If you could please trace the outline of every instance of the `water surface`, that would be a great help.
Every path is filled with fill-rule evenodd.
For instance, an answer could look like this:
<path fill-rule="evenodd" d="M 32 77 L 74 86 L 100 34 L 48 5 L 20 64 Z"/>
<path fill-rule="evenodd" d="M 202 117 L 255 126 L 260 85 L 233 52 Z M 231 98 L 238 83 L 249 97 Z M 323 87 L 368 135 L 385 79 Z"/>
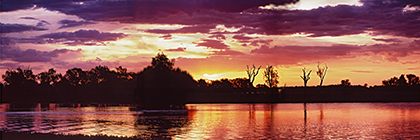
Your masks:
<path fill-rule="evenodd" d="M 294 104 L 187 104 L 188 110 L 136 110 L 129 106 L 112 106 L 98 105 L 83 107 L 76 105 L 69 107 L 63 107 L 58 104 L 51 104 L 45 107 L 38 105 L 26 110 L 16 109 L 11 104 L 1 104 L 0 111 L 0 131 L 34 132 L 41 133 L 64 134 L 103 135 L 151 138 L 192 139 L 300 139 L 304 138 L 313 139 L 383 139 L 420 138 L 420 103 L 320 103 L 306 104 L 306 112 L 304 103 Z"/>

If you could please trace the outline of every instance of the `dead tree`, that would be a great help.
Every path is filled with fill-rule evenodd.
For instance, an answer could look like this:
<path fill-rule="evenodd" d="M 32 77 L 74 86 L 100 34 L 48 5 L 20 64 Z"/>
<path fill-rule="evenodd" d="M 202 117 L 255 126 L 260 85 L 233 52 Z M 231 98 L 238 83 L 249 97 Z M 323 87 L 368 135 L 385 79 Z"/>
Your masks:
<path fill-rule="evenodd" d="M 324 78 L 325 78 L 328 67 L 326 63 L 324 63 L 325 67 L 320 67 L 320 63 L 318 62 L 317 68 L 318 68 L 317 74 L 320 78 L 320 86 L 322 86 Z"/>
<path fill-rule="evenodd" d="M 246 71 L 248 75 L 248 79 L 251 86 L 253 87 L 253 83 L 255 79 L 255 78 L 258 74 L 259 71 L 261 67 L 260 65 L 257 70 L 255 66 L 254 63 L 252 68 L 250 68 L 247 64 L 247 69 Z"/>
<path fill-rule="evenodd" d="M 277 70 L 274 69 L 274 67 L 269 65 L 269 67 L 268 65 L 264 72 L 264 76 L 265 82 L 269 88 L 277 87 L 277 86 L 279 82 L 279 78 Z"/>
<path fill-rule="evenodd" d="M 304 68 L 302 69 L 303 73 L 303 76 L 299 76 L 303 79 L 304 83 L 304 87 L 307 87 L 307 82 L 309 81 L 311 72 L 312 70 L 309 71 L 307 75 L 306 72 L 306 68 Z"/>

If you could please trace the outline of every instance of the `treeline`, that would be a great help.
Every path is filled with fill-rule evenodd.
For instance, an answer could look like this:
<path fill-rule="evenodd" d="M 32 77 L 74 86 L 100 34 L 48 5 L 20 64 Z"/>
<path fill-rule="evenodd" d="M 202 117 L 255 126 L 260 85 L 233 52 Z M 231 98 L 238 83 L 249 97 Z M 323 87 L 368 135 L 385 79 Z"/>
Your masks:
<path fill-rule="evenodd" d="M 127 69 L 120 66 L 112 70 L 106 66 L 99 65 L 89 70 L 84 70 L 80 68 L 74 68 L 67 70 L 65 74 L 58 73 L 52 68 L 47 71 L 36 74 L 29 68 L 25 69 L 17 68 L 17 70 L 7 70 L 2 77 L 6 84 L 0 84 L 1 92 L 1 101 L 9 103 L 47 103 L 51 102 L 64 103 L 97 103 L 118 104 L 122 103 L 135 104 L 140 104 L 145 108 L 166 108 L 169 106 L 181 106 L 186 103 L 199 102 L 276 102 L 280 95 L 277 94 L 280 89 L 277 85 L 278 81 L 277 71 L 272 66 L 268 66 L 264 72 L 264 76 L 265 84 L 259 84 L 254 88 L 253 83 L 261 66 L 257 68 L 255 66 L 247 67 L 248 78 L 224 79 L 210 81 L 202 79 L 196 80 L 186 71 L 174 67 L 175 59 L 169 60 L 166 55 L 162 53 L 158 53 L 152 60 L 151 64 L 139 72 L 128 72 Z M 420 87 L 419 77 L 413 74 L 408 74 L 382 81 L 385 87 Z M 325 64 L 325 68 L 319 68 L 317 73 L 321 80 L 319 88 L 333 87 L 337 86 L 346 87 L 353 87 L 348 79 L 342 80 L 340 85 L 322 86 L 323 77 L 325 77 L 327 67 Z M 306 74 L 306 70 L 303 69 L 304 88 L 309 79 L 310 71 Z M 367 88 L 367 84 L 363 87 Z"/>
<path fill-rule="evenodd" d="M 190 102 L 205 93 L 232 93 L 236 93 L 254 91 L 259 89 L 253 87 L 247 78 L 225 79 L 208 81 L 201 79 L 196 81 L 188 72 L 174 67 L 174 60 L 169 60 L 163 53 L 159 53 L 156 57 L 153 58 L 151 64 L 139 72 L 128 72 L 127 69 L 120 66 L 112 70 L 106 66 L 99 65 L 89 70 L 84 70 L 80 68 L 74 68 L 67 70 L 65 74 L 58 73 L 52 68 L 47 71 L 36 74 L 29 68 L 25 69 L 17 68 L 17 70 L 7 70 L 2 77 L 6 84 L 0 84 L 1 90 L 1 101 L 11 103 L 37 103 L 41 102 L 78 103 L 127 103 L 160 106 L 167 106 L 181 104 Z M 262 85 L 258 93 L 267 91 L 268 87 Z M 162 105 L 155 105 L 158 103 Z"/>

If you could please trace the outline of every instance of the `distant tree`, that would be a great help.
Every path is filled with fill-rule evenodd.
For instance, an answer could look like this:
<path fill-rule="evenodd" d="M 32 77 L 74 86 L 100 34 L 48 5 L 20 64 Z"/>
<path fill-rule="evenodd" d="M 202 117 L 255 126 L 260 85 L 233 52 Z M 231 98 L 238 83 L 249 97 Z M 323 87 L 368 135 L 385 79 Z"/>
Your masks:
<path fill-rule="evenodd" d="M 84 71 L 80 68 L 75 68 L 67 70 L 65 76 L 64 74 L 64 78 L 69 82 L 69 84 L 74 86 L 78 85 L 82 85 L 86 84 L 91 81 L 88 79 L 88 75 L 86 71 Z"/>
<path fill-rule="evenodd" d="M 235 79 L 231 79 L 229 80 L 232 85 L 233 88 L 238 88 L 236 89 L 241 88 L 249 88 L 253 87 L 249 81 L 249 79 L 245 78 L 237 78 Z"/>
<path fill-rule="evenodd" d="M 42 85 L 43 84 L 52 85 L 60 81 L 61 80 L 59 74 L 56 73 L 56 69 L 55 71 L 54 68 L 50 68 L 47 72 L 42 72 L 36 75 L 36 78 L 38 82 Z"/>
<path fill-rule="evenodd" d="M 324 63 L 325 67 L 320 67 L 320 63 L 318 61 L 317 69 L 318 67 L 317 74 L 320 78 L 320 86 L 322 86 L 324 78 L 325 78 L 327 71 L 328 67 L 326 63 Z"/>
<path fill-rule="evenodd" d="M 346 80 L 341 80 L 341 86 L 350 86 L 351 84 L 349 79 L 344 79 Z"/>
<path fill-rule="evenodd" d="M 304 68 L 302 69 L 303 73 L 303 76 L 299 76 L 303 79 L 304 83 L 304 87 L 307 87 L 307 83 L 310 79 L 310 75 L 312 70 L 309 71 L 307 75 L 306 72 L 306 68 Z"/>
<path fill-rule="evenodd" d="M 398 84 L 398 78 L 396 77 L 392 77 L 394 78 L 391 78 L 387 80 L 383 80 L 382 83 L 384 86 L 397 86 Z"/>
<path fill-rule="evenodd" d="M 175 60 L 176 59 L 169 60 L 171 59 L 168 59 L 166 55 L 162 52 L 163 53 L 159 53 L 153 58 L 152 59 L 152 67 L 155 68 L 161 69 L 165 67 L 170 68 L 168 69 L 173 69 L 174 64 Z"/>
<path fill-rule="evenodd" d="M 256 68 L 254 64 L 253 65 L 251 69 L 247 64 L 247 69 L 246 71 L 248 76 L 248 80 L 251 86 L 253 87 L 253 85 L 255 78 L 258 74 L 261 67 L 260 65 L 257 70 L 257 68 Z"/>
<path fill-rule="evenodd" d="M 199 79 L 197 82 L 199 87 L 202 88 L 208 87 L 210 85 L 203 79 Z"/>
<path fill-rule="evenodd" d="M 31 69 L 22 70 L 21 68 L 17 68 L 17 70 L 16 71 L 8 69 L 2 77 L 6 84 L 9 85 L 21 85 L 30 82 L 35 82 L 35 76 L 32 71 Z"/>
<path fill-rule="evenodd" d="M 412 74 L 407 74 L 406 76 L 408 80 L 408 85 L 412 86 L 410 85 L 416 85 L 420 84 L 419 76 L 418 78 L 416 75 Z"/>
<path fill-rule="evenodd" d="M 264 78 L 265 82 L 269 88 L 277 87 L 277 86 L 279 83 L 279 78 L 277 70 L 275 70 L 273 66 L 268 65 L 265 70 L 264 73 Z"/>
<path fill-rule="evenodd" d="M 405 79 L 405 75 L 403 74 L 401 74 L 397 82 L 398 82 L 398 86 L 406 86 L 407 84 L 407 80 Z"/>

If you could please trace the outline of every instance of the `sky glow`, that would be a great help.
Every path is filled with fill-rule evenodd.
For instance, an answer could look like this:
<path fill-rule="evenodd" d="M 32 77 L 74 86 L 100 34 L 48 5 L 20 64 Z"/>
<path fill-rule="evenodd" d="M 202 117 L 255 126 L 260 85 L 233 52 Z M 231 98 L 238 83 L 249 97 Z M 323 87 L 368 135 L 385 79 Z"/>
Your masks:
<path fill-rule="evenodd" d="M 303 68 L 314 71 L 307 85 L 314 86 L 319 84 L 319 79 L 315 73 L 318 62 L 327 64 L 329 68 L 323 85 L 337 84 L 344 79 L 350 79 L 351 84 L 381 85 L 381 81 L 402 74 L 413 74 L 420 75 L 420 3 L 407 0 L 394 1 L 366 0 L 263 0 L 231 1 L 220 0 L 208 1 L 191 1 L 187 0 L 173 1 L 128 0 L 116 1 L 109 0 L 97 1 L 89 0 L 77 2 L 23 1 L 4 0 L 1 4 L 1 45 L 0 73 L 4 74 L 7 69 L 25 68 L 29 67 L 36 73 L 46 71 L 50 68 L 54 68 L 59 72 L 64 74 L 66 70 L 76 67 L 88 70 L 98 65 L 105 65 L 111 68 L 122 66 L 133 72 L 138 72 L 151 63 L 151 59 L 160 51 L 176 59 L 175 66 L 187 71 L 197 80 L 201 78 L 212 80 L 223 78 L 240 78 L 247 77 L 245 70 L 247 65 L 263 66 L 254 84 L 263 83 L 263 69 L 268 65 L 274 65 L 280 75 L 280 85 L 302 86 L 303 82 L 300 78 Z"/>

